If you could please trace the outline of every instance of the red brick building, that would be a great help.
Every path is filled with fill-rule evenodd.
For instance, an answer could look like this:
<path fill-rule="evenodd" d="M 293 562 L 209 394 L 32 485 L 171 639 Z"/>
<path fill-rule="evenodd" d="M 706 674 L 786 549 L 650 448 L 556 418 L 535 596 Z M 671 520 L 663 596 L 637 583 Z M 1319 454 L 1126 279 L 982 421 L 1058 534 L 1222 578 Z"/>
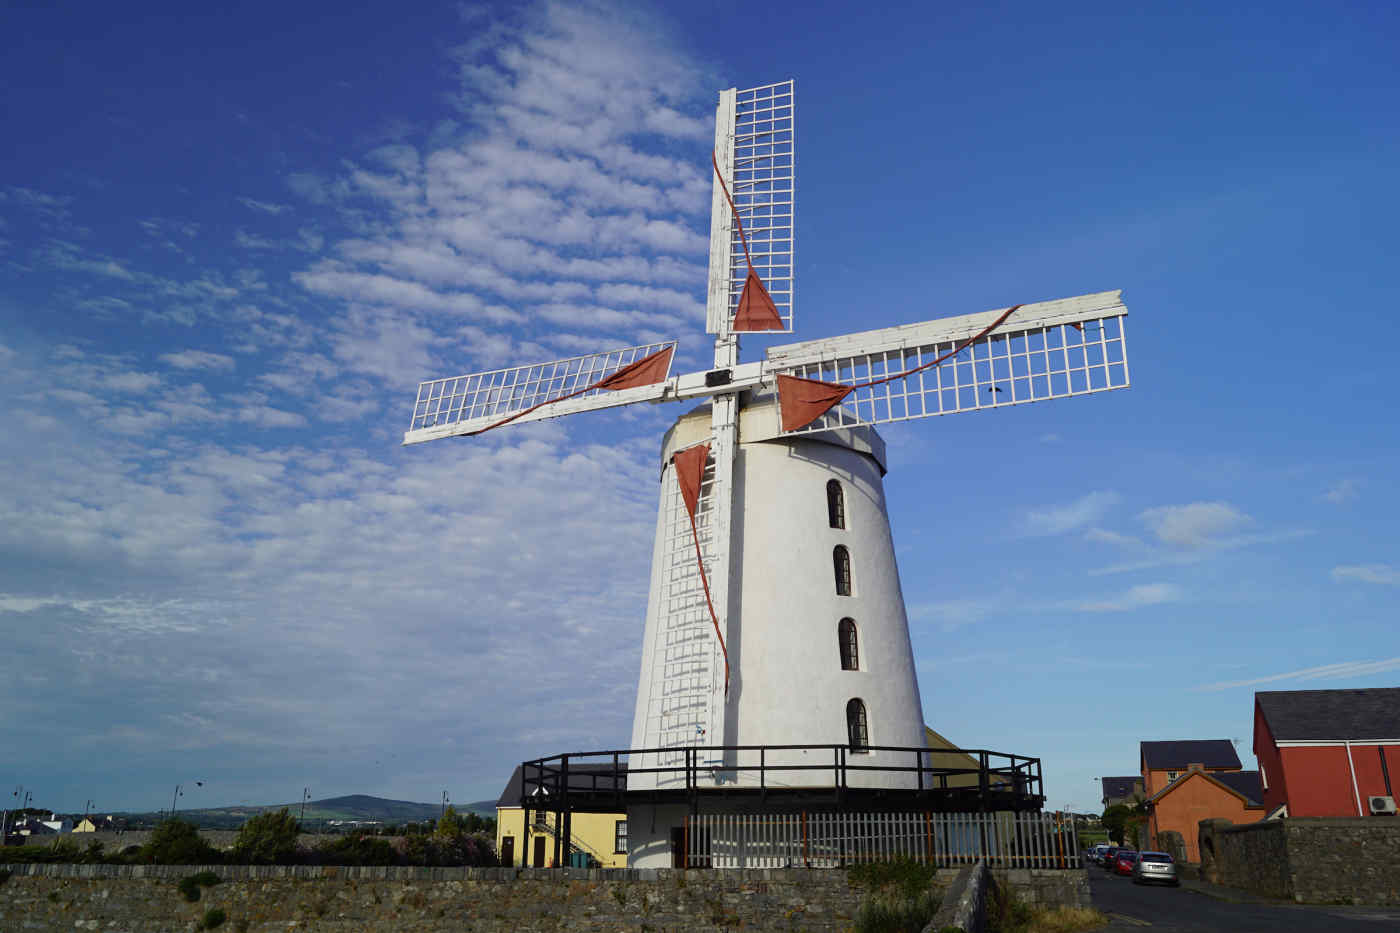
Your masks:
<path fill-rule="evenodd" d="M 1400 688 L 1256 692 L 1253 747 L 1260 766 L 1265 805 L 1270 813 L 1298 817 L 1368 816 L 1371 812 L 1370 797 L 1393 797 L 1400 784 Z"/>

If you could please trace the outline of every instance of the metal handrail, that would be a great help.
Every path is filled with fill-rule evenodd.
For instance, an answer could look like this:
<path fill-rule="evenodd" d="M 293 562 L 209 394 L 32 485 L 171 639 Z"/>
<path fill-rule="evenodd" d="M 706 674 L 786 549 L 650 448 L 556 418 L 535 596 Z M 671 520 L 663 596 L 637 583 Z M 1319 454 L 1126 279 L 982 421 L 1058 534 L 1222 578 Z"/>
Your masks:
<path fill-rule="evenodd" d="M 758 789 L 765 794 L 770 788 L 768 772 L 831 772 L 833 780 L 829 786 L 841 793 L 850 788 L 849 773 L 917 774 L 918 791 L 949 790 L 948 779 L 975 774 L 980 797 L 1009 788 L 1025 796 L 1043 797 L 1043 782 L 1038 758 L 984 749 L 940 749 L 923 746 L 862 746 L 860 753 L 913 753 L 914 765 L 889 762 L 861 763 L 848 745 L 832 744 L 813 745 L 789 744 L 660 747 L 565 753 L 522 762 L 522 805 L 555 804 L 545 808 L 554 809 L 572 793 L 612 793 L 620 799 L 627 791 L 628 776 L 651 774 L 683 775 L 685 791 L 693 793 L 707 786 L 698 781 L 701 771 L 722 771 L 735 774 L 758 773 Z M 770 763 L 769 753 L 777 751 L 832 752 L 832 764 Z M 966 755 L 977 761 L 974 767 L 935 766 L 924 757 L 933 755 Z M 681 756 L 680 764 L 633 768 L 631 763 L 648 754 Z M 758 752 L 758 764 L 747 764 L 736 761 L 701 761 L 727 752 Z M 1010 763 L 993 765 L 993 758 L 1005 759 Z M 599 787 L 599 779 L 607 780 L 607 786 Z M 586 761 L 601 758 L 611 760 L 602 762 Z"/>

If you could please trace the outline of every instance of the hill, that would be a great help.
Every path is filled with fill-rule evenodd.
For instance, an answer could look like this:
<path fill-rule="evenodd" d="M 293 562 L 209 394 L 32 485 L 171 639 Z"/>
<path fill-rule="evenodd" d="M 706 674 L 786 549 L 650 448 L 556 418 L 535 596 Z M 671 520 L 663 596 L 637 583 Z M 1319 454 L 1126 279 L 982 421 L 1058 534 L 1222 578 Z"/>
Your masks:
<path fill-rule="evenodd" d="M 235 829 L 249 818 L 260 813 L 284 808 L 303 819 L 308 829 L 316 828 L 334 820 L 376 821 L 387 824 L 436 821 L 441 814 L 441 804 L 393 800 L 366 795 L 348 795 L 305 802 L 304 814 L 301 802 L 266 805 L 243 805 L 226 807 L 179 810 L 177 815 L 204 828 L 217 829 Z M 495 817 L 494 801 L 478 801 L 465 804 L 453 804 L 460 813 L 474 812 L 483 817 Z M 139 821 L 154 823 L 158 818 L 157 814 L 125 814 Z"/>

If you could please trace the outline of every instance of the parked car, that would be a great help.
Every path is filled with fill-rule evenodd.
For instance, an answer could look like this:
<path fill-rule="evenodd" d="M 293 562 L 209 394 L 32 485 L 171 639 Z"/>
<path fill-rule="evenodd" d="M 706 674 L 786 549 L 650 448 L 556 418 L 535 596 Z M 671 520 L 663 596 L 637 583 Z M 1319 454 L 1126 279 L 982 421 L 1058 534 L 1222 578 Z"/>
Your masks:
<path fill-rule="evenodd" d="M 1100 864 L 1105 870 L 1111 872 L 1114 857 L 1118 851 L 1118 847 L 1114 846 L 1109 846 L 1104 849 Z"/>
<path fill-rule="evenodd" d="M 1106 844 L 1097 844 L 1091 848 L 1091 857 L 1093 862 L 1099 865 L 1103 865 L 1105 856 L 1111 845 Z"/>
<path fill-rule="evenodd" d="M 1118 849 L 1114 856 L 1112 871 L 1114 875 L 1130 876 L 1136 866 L 1138 854 L 1136 851 L 1127 849 Z"/>
<path fill-rule="evenodd" d="M 1180 886 L 1180 877 L 1173 858 L 1169 853 L 1145 851 L 1140 853 L 1132 872 L 1132 879 L 1135 884 L 1154 883 L 1160 882 L 1176 886 Z"/>

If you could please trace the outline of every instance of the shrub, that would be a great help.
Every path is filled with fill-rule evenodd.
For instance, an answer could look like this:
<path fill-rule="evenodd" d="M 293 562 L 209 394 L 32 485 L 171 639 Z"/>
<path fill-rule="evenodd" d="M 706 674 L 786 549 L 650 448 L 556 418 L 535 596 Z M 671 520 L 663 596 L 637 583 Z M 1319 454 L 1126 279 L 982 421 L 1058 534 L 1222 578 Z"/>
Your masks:
<path fill-rule="evenodd" d="M 856 916 L 856 930 L 860 933 L 920 933 L 931 920 L 941 903 L 941 894 L 929 887 L 937 872 L 935 867 L 906 858 L 858 864 L 849 870 L 849 880 L 868 889 Z"/>
<path fill-rule="evenodd" d="M 186 900 L 190 902 L 197 902 L 201 896 L 201 887 L 208 887 L 220 883 L 220 878 L 214 872 L 205 870 L 185 877 L 178 882 L 177 887 Z"/>
<path fill-rule="evenodd" d="M 165 820 L 158 824 L 151 836 L 141 848 L 138 855 L 142 862 L 171 865 L 216 864 L 221 860 L 218 851 L 200 836 L 197 828 L 194 824 L 176 818 Z"/>
<path fill-rule="evenodd" d="M 323 842 L 313 851 L 313 858 L 318 864 L 335 865 L 365 865 L 386 866 L 395 864 L 395 852 L 393 846 L 386 840 L 367 836 L 363 834 L 354 834 Z"/>
<path fill-rule="evenodd" d="M 857 914 L 855 928 L 858 933 L 920 933 L 929 924 L 940 905 L 940 899 L 936 892 L 926 891 L 911 898 L 891 891 L 873 893 L 864 899 Z"/>
<path fill-rule="evenodd" d="M 291 816 L 286 807 L 276 812 L 264 812 L 247 820 L 240 829 L 232 849 L 232 856 L 239 861 L 250 864 L 283 864 L 296 861 L 297 839 L 300 829 L 298 822 Z"/>
<path fill-rule="evenodd" d="M 216 907 L 206 911 L 199 925 L 199 929 L 204 930 L 212 930 L 222 925 L 226 919 L 226 915 L 224 910 Z"/>

